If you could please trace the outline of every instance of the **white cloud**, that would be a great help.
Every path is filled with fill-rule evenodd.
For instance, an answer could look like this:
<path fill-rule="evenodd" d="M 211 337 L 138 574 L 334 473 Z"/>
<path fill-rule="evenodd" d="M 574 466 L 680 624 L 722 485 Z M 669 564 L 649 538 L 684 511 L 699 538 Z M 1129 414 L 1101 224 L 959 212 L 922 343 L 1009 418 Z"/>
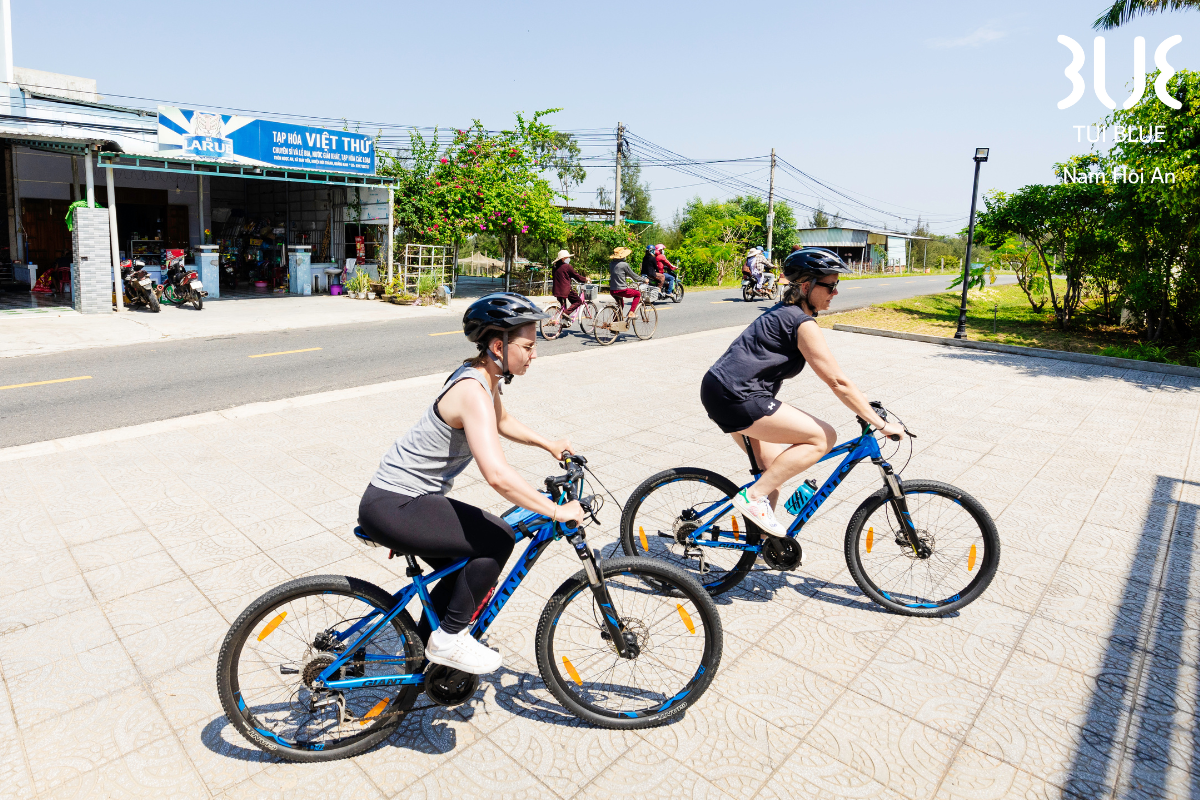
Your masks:
<path fill-rule="evenodd" d="M 934 38 L 926 40 L 926 44 L 931 47 L 944 49 L 946 48 L 977 47 L 983 44 L 1002 38 L 1007 35 L 1006 31 L 997 30 L 989 24 L 980 27 L 966 36 L 954 38 Z"/>

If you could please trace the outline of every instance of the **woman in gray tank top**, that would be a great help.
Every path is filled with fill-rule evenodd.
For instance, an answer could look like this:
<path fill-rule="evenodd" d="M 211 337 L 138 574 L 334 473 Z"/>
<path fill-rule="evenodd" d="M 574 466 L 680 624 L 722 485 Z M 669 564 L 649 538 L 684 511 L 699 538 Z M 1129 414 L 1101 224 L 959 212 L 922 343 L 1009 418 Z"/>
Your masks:
<path fill-rule="evenodd" d="M 583 512 L 577 501 L 558 506 L 527 483 L 506 461 L 499 437 L 545 450 L 556 459 L 573 450 L 568 439 L 548 440 L 507 414 L 501 399 L 501 385 L 526 372 L 536 356 L 535 322 L 548 316 L 524 296 L 498 292 L 472 303 L 464 317 L 464 333 L 478 348 L 478 356 L 466 362 L 451 375 L 423 416 L 387 450 L 359 505 L 359 524 L 372 539 L 398 552 L 419 556 L 436 569 L 467 557 L 465 568 L 439 581 L 430 596 L 441 625 L 435 631 L 424 616 L 417 632 L 425 639 L 427 660 L 478 675 L 500 667 L 500 654 L 476 641 L 469 633 L 470 622 L 489 596 L 515 544 L 511 528 L 495 515 L 447 496 L 455 478 L 475 459 L 485 480 L 502 496 L 517 505 L 561 521 L 582 522 Z"/>

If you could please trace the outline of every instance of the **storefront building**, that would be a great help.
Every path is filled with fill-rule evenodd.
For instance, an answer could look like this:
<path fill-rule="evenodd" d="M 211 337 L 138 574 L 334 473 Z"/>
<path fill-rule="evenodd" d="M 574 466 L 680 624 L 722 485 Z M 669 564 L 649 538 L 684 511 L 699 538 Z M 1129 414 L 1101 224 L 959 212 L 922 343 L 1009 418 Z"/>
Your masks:
<path fill-rule="evenodd" d="M 79 311 L 110 312 L 121 295 L 114 291 L 114 265 L 127 258 L 141 261 L 154 278 L 169 256 L 184 253 L 199 273 L 210 298 L 325 292 L 350 257 L 372 276 L 391 275 L 391 179 L 375 176 L 374 141 L 365 134 L 322 129 L 245 116 L 160 107 L 157 112 L 105 104 L 92 80 L 12 67 L 10 54 L 0 66 L 7 71 L 6 89 L 0 89 L 0 198 L 7 224 L 0 224 L 0 282 L 18 290 L 37 284 Z M 68 229 L 67 208 L 80 199 L 92 206 L 73 210 L 83 232 Z"/>

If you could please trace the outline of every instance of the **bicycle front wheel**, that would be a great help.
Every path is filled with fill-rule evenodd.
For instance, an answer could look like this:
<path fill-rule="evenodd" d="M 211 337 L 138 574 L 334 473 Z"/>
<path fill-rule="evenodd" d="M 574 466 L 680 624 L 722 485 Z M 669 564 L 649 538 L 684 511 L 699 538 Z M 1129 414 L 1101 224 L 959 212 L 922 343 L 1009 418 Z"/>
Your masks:
<path fill-rule="evenodd" d="M 615 341 L 620 332 L 610 327 L 621 319 L 621 312 L 615 306 L 607 305 L 600 309 L 596 317 L 593 332 L 594 337 L 599 344 L 608 345 Z"/>
<path fill-rule="evenodd" d="M 860 589 L 875 602 L 901 615 L 929 617 L 943 616 L 969 604 L 984 592 L 998 570 L 1000 545 L 994 521 L 981 504 L 962 490 L 942 482 L 923 480 L 903 481 L 903 493 L 922 551 L 916 552 L 904 533 L 885 487 L 866 499 L 855 512 L 847 528 L 845 551 L 850 572 Z"/>
<path fill-rule="evenodd" d="M 630 657 L 622 657 L 610 639 L 599 605 L 582 570 L 562 584 L 551 598 L 542 614 L 536 637 L 538 668 L 549 690 L 573 715 L 604 728 L 634 729 L 650 727 L 672 719 L 698 700 L 713 680 L 722 655 L 723 635 L 720 618 L 711 597 L 691 578 L 670 564 L 646 559 L 619 558 L 600 563 L 614 615 L 637 642 Z"/>
<path fill-rule="evenodd" d="M 632 322 L 633 331 L 639 340 L 647 340 L 653 337 L 657 327 L 658 319 L 657 309 L 652 305 L 648 303 L 644 303 L 639 306 L 638 313 L 633 317 Z"/>
<path fill-rule="evenodd" d="M 264 751 L 291 761 L 311 762 L 335 760 L 363 753 L 390 735 L 411 707 L 420 689 L 416 686 L 377 686 L 341 691 L 316 689 L 313 681 L 355 641 L 358 633 L 347 633 L 354 624 L 366 618 L 385 615 L 394 603 L 391 595 L 374 584 L 344 576 L 326 575 L 297 579 L 276 587 L 252 603 L 235 621 L 222 644 L 217 667 L 217 691 L 227 718 L 242 735 Z M 402 612 L 352 655 L 352 660 L 335 674 L 338 679 L 415 673 L 421 664 L 424 651 L 406 611 Z"/>
<path fill-rule="evenodd" d="M 580 308 L 580 328 L 583 334 L 590 336 L 594 334 L 597 311 L 596 303 L 587 302 Z"/>
<path fill-rule="evenodd" d="M 623 551 L 629 556 L 647 556 L 665 561 L 682 569 L 697 580 L 710 594 L 719 595 L 740 583 L 755 564 L 761 532 L 730 507 L 717 517 L 715 512 L 730 501 L 739 488 L 723 475 L 704 469 L 684 467 L 667 470 L 650 477 L 632 492 L 622 511 L 620 538 Z M 711 527 L 702 534 L 698 543 L 692 532 L 711 521 Z"/>
<path fill-rule="evenodd" d="M 551 311 L 549 317 L 539 322 L 539 330 L 544 339 L 551 340 L 557 339 L 562 334 L 562 318 L 563 316 L 561 307 Z"/>

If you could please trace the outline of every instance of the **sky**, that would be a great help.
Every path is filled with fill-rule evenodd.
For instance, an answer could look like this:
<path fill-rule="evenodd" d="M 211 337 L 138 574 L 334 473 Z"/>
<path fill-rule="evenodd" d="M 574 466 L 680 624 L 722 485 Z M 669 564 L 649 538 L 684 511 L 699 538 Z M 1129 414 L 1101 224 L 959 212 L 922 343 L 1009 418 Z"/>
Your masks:
<path fill-rule="evenodd" d="M 495 3 L 323 2 L 95 2 L 11 0 L 15 65 L 94 78 L 108 102 L 152 107 L 157 103 L 339 119 L 396 126 L 462 127 L 477 119 L 494 130 L 509 126 L 514 113 L 561 107 L 550 119 L 560 130 L 579 131 L 590 159 L 586 183 L 571 193 L 575 204 L 594 205 L 596 187 L 613 183 L 610 159 L 619 122 L 640 139 L 698 161 L 766 191 L 770 150 L 824 187 L 780 167 L 775 178 L 779 196 L 894 230 L 910 230 L 920 214 L 941 234 L 965 228 L 970 202 L 974 147 L 992 148 L 980 176 L 980 192 L 1054 181 L 1053 164 L 1090 147 L 1073 126 L 1099 123 L 1108 112 L 1093 92 L 1093 22 L 1106 3 L 1011 0 L 1005 4 L 950 2 L 612 2 L 596 6 L 558 2 Z M 1121 105 L 1132 81 L 1134 36 L 1145 36 L 1149 71 L 1160 42 L 1175 34 L 1183 37 L 1166 58 L 1174 69 L 1200 69 L 1200 11 L 1147 16 L 1105 35 L 1107 92 Z M 657 219 L 666 221 L 692 197 L 727 198 L 740 188 L 712 184 L 669 167 L 646 168 Z M 1056 108 L 1072 89 L 1064 71 L 1072 57 L 1057 36 L 1073 37 L 1085 51 L 1085 94 L 1071 109 Z"/>

